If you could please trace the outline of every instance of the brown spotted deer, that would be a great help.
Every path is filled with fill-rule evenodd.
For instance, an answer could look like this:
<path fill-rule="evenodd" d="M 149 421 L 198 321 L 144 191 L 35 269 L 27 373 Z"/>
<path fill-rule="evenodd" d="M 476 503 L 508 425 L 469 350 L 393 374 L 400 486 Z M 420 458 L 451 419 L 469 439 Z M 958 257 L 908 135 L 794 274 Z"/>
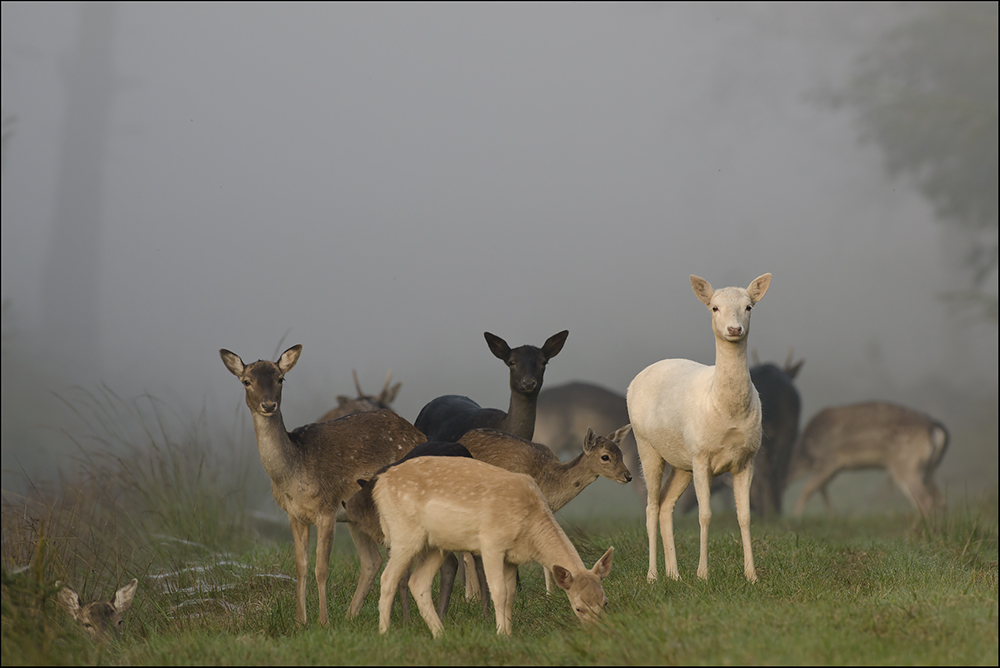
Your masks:
<path fill-rule="evenodd" d="M 610 574 L 614 547 L 608 549 L 591 570 L 585 567 L 579 554 L 555 519 L 537 483 L 529 475 L 513 473 L 474 459 L 424 457 L 401 463 L 380 475 L 374 486 L 373 497 L 380 516 L 382 528 L 392 552 L 381 578 L 380 634 L 389 631 L 392 602 L 399 578 L 413 565 L 409 586 L 418 608 L 435 638 L 444 630 L 431 599 L 431 584 L 448 551 L 466 551 L 480 554 L 493 603 L 498 634 L 511 635 L 517 565 L 535 561 L 552 570 L 557 585 L 566 592 L 575 614 L 584 622 L 596 621 L 608 605 L 601 581 Z"/>
<path fill-rule="evenodd" d="M 804 428 L 795 446 L 790 473 L 791 480 L 809 476 L 795 506 L 795 515 L 801 516 L 809 497 L 818 490 L 821 494 L 828 513 L 833 513 L 826 488 L 834 477 L 843 470 L 884 468 L 916 510 L 926 515 L 944 509 L 944 500 L 932 477 L 949 445 L 949 432 L 943 424 L 925 414 L 902 406 L 880 401 L 872 401 L 857 404 L 826 408 L 815 415 Z"/>
<path fill-rule="evenodd" d="M 574 455 L 591 427 L 598 434 L 610 433 L 629 421 L 627 405 L 625 396 L 599 385 L 582 381 L 574 381 L 542 390 L 538 397 L 533 441 L 548 446 L 561 458 Z M 639 472 L 638 454 L 633 436 L 629 432 L 619 444 L 626 467 L 633 472 Z M 631 488 L 641 500 L 646 500 L 646 490 L 641 475 L 637 475 Z"/>
<path fill-rule="evenodd" d="M 366 395 L 361 389 L 356 370 L 352 370 L 353 378 L 358 395 L 355 399 L 344 395 L 337 395 L 338 406 L 325 413 L 317 422 L 329 421 L 355 413 L 385 409 L 390 409 L 390 404 L 396 397 L 401 386 L 399 382 L 390 387 L 391 377 L 391 369 L 388 374 L 383 388 L 378 395 Z"/>
<path fill-rule="evenodd" d="M 137 590 L 138 580 L 134 578 L 116 592 L 112 601 L 97 601 L 84 604 L 76 592 L 59 582 L 55 583 L 57 587 L 62 587 L 57 594 L 57 601 L 83 628 L 94 641 L 100 642 L 119 637 L 123 623 L 123 616 L 130 606 Z"/>
<path fill-rule="evenodd" d="M 622 484 L 631 482 L 632 476 L 624 461 L 619 445 L 632 428 L 628 424 L 615 430 L 606 437 L 599 436 L 589 427 L 583 439 L 583 452 L 571 461 L 563 463 L 549 447 L 492 429 L 477 429 L 467 432 L 460 441 L 471 453 L 473 458 L 513 472 L 527 474 L 536 481 L 553 513 L 557 512 L 601 476 Z M 546 593 L 551 593 L 551 571 L 545 570 Z"/>
<path fill-rule="evenodd" d="M 414 424 L 430 440 L 457 442 L 466 431 L 476 428 L 495 428 L 531 441 L 534 430 L 537 398 L 542 385 L 545 368 L 549 360 L 560 352 L 568 335 L 568 331 L 564 330 L 548 338 L 541 348 L 525 345 L 511 349 L 504 339 L 485 331 L 484 336 L 491 351 L 495 356 L 505 362 L 510 370 L 510 383 L 511 396 L 507 413 L 498 409 L 484 408 L 468 397 L 457 395 L 444 395 L 434 399 L 422 408 Z"/>
<path fill-rule="evenodd" d="M 414 426 L 389 409 L 358 413 L 331 421 L 304 425 L 290 432 L 286 431 L 280 409 L 282 382 L 299 358 L 303 346 L 297 345 L 286 350 L 275 363 L 263 359 L 248 365 L 235 353 L 222 349 L 220 355 L 225 365 L 244 385 L 247 405 L 252 416 L 261 461 L 271 480 L 274 498 L 288 515 L 294 540 L 297 584 L 296 622 L 306 624 L 306 594 L 310 526 L 316 525 L 317 540 L 315 573 L 319 595 L 319 623 L 328 624 L 326 587 L 337 512 L 342 502 L 360 489 L 357 480 L 370 478 L 383 466 L 397 460 L 426 439 Z M 354 527 L 348 524 L 359 552 L 366 543 L 357 537 Z"/>
<path fill-rule="evenodd" d="M 664 359 L 645 368 L 630 383 L 626 397 L 637 448 L 647 486 L 646 524 L 649 543 L 648 582 L 657 580 L 657 528 L 662 533 L 667 577 L 679 579 L 673 532 L 672 515 L 676 501 L 693 479 L 699 509 L 700 541 L 698 577 L 708 579 L 707 533 L 711 517 L 710 498 L 711 477 L 726 472 L 732 473 L 736 509 L 744 553 L 744 574 L 748 581 L 757 581 L 750 538 L 750 493 L 754 458 L 761 443 L 761 403 L 747 367 L 747 344 L 751 309 L 764 297 L 771 280 L 770 272 L 755 278 L 747 288 L 729 287 L 715 290 L 707 280 L 691 274 L 690 281 L 695 294 L 710 310 L 716 347 L 716 364 L 710 367 L 687 359 Z M 660 489 L 664 468 L 668 464 L 673 468 L 665 488 Z"/>

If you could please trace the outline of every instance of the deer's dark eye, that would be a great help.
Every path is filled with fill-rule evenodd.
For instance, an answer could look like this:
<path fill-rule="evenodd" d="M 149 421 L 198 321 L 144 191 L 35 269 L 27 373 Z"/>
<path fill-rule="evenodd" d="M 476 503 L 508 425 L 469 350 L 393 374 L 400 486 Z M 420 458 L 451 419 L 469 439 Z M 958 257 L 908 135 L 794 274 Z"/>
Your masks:
<path fill-rule="evenodd" d="M 747 312 L 751 311 L 752 307 L 751 305 L 747 305 L 746 308 L 746 310 Z"/>
<path fill-rule="evenodd" d="M 602 461 L 610 461 L 610 457 L 606 454 L 601 456 Z"/>
<path fill-rule="evenodd" d="M 278 379 L 278 383 L 282 385 L 285 379 L 282 377 Z"/>
<path fill-rule="evenodd" d="M 713 312 L 718 312 L 719 310 L 720 309 L 716 306 L 713 306 L 712 309 Z"/>
<path fill-rule="evenodd" d="M 245 387 L 250 387 L 251 383 L 251 381 L 247 380 L 243 380 L 242 383 Z"/>

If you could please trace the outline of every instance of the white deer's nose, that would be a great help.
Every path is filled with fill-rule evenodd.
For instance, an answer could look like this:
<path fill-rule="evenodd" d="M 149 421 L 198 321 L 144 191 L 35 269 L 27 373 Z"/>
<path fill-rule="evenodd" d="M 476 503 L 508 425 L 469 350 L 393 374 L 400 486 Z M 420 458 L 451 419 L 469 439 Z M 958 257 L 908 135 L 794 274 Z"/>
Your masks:
<path fill-rule="evenodd" d="M 742 325 L 738 325 L 736 326 L 728 326 L 727 331 L 730 336 L 742 336 L 744 329 Z"/>

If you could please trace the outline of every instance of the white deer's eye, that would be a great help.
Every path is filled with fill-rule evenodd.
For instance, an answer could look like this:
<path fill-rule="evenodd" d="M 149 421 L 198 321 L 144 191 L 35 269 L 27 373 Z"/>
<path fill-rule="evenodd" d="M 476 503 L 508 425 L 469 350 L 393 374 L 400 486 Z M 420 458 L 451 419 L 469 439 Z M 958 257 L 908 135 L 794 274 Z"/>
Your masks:
<path fill-rule="evenodd" d="M 748 312 L 752 310 L 752 305 L 747 305 L 746 307 L 746 311 L 748 311 Z"/>
<path fill-rule="evenodd" d="M 713 312 L 718 312 L 719 310 L 720 309 L 716 306 L 713 306 L 712 309 Z"/>

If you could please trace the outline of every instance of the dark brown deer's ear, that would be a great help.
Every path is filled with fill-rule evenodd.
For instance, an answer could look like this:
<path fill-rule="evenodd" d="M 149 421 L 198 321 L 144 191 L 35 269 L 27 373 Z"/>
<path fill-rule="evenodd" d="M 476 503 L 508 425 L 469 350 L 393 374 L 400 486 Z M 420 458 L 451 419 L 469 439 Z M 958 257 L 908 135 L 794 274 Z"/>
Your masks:
<path fill-rule="evenodd" d="M 548 338 L 543 345 L 542 350 L 547 359 L 550 359 L 558 354 L 563 347 L 568 336 L 568 330 L 564 330 Z"/>
<path fill-rule="evenodd" d="M 506 361 L 512 351 L 505 340 L 489 332 L 484 332 L 484 336 L 492 353 L 499 359 Z"/>

